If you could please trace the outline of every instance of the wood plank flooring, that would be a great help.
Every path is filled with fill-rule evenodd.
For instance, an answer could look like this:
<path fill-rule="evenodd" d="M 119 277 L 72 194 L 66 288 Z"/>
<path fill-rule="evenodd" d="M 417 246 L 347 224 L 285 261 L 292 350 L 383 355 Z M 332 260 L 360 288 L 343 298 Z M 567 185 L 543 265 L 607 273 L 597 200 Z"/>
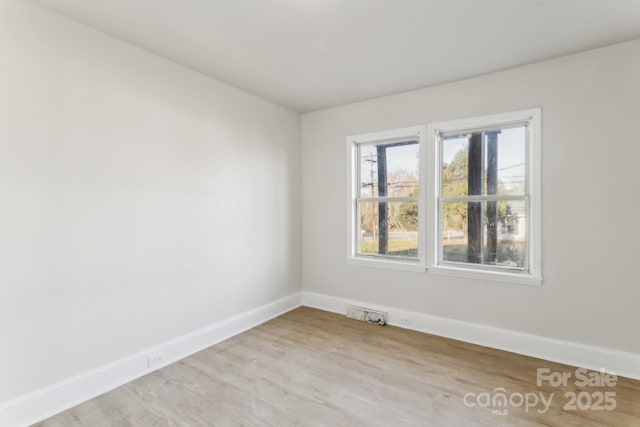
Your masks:
<path fill-rule="evenodd" d="M 541 360 L 394 327 L 370 325 L 327 312 L 302 307 L 58 415 L 38 424 L 39 427 L 102 426 L 384 426 L 592 426 L 640 426 L 640 381 L 619 378 L 615 387 L 576 386 L 575 368 Z M 566 386 L 552 387 L 545 381 L 541 387 L 536 386 L 537 368 L 548 368 L 552 372 L 573 374 Z M 613 411 L 592 408 L 612 406 L 612 402 L 595 405 L 599 393 L 613 393 L 616 407 Z M 520 398 L 534 402 L 533 394 L 541 394 L 550 404 L 547 411 L 541 402 L 526 409 Z M 570 401 L 564 393 L 575 393 L 579 398 L 574 411 L 564 407 Z M 505 406 L 492 398 L 502 391 L 510 400 Z"/>

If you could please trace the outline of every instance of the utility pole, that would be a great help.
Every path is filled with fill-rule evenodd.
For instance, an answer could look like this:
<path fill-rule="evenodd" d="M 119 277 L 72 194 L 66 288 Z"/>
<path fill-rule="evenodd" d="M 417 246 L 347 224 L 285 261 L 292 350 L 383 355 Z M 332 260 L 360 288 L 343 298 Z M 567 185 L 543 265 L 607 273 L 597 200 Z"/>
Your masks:
<path fill-rule="evenodd" d="M 374 173 L 373 164 L 378 162 L 374 159 L 375 155 L 371 154 L 364 160 L 370 163 L 370 182 L 369 184 L 371 189 L 371 193 L 370 197 L 374 197 Z M 372 239 L 377 240 L 375 222 L 376 224 L 375 211 L 375 204 L 371 202 L 371 221 Z"/>
<path fill-rule="evenodd" d="M 491 132 L 486 132 L 487 144 L 487 195 L 498 195 L 498 151 L 497 147 L 498 143 L 497 138 L 500 131 L 493 131 Z M 484 261 L 485 263 L 494 264 L 497 262 L 497 234 L 498 210 L 496 201 L 487 201 L 486 209 L 487 223 L 487 249 Z"/>
<path fill-rule="evenodd" d="M 468 149 L 468 196 L 482 195 L 483 183 L 483 159 L 482 152 L 483 132 L 475 132 L 470 135 Z M 482 258 L 481 254 L 482 248 L 482 202 L 468 202 L 468 230 L 467 253 L 467 261 L 471 263 L 482 263 Z"/>
<path fill-rule="evenodd" d="M 378 253 L 385 256 L 388 252 L 388 206 L 387 202 L 381 202 L 378 204 L 379 242 Z M 387 162 L 386 157 L 387 151 L 387 145 L 377 145 L 378 177 L 378 197 L 387 197 Z"/>

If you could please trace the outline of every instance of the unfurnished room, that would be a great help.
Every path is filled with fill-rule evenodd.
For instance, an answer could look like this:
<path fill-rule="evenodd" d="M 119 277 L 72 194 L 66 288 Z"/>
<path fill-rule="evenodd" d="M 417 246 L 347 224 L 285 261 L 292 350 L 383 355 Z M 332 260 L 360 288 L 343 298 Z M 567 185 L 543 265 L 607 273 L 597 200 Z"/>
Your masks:
<path fill-rule="evenodd" d="M 0 427 L 291 426 L 585 426 L 640 427 L 640 180 L 640 2 L 635 0 L 0 0 Z"/>

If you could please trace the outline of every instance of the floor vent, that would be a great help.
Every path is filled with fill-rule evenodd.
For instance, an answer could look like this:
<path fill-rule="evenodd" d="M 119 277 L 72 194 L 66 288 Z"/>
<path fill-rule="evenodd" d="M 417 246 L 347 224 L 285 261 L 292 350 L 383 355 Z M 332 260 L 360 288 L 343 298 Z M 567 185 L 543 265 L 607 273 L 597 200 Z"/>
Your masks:
<path fill-rule="evenodd" d="M 349 305 L 346 313 L 346 317 L 370 323 L 381 325 L 385 325 L 387 320 L 387 313 L 380 311 L 363 307 Z"/>

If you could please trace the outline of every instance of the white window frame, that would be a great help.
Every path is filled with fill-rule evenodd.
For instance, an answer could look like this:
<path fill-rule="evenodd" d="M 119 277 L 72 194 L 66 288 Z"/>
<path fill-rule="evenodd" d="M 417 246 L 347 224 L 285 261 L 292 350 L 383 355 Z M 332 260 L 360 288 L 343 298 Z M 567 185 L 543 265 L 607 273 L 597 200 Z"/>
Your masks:
<path fill-rule="evenodd" d="M 356 135 L 347 137 L 347 160 L 348 164 L 347 177 L 347 228 L 348 232 L 347 245 L 347 262 L 351 264 L 419 272 L 424 272 L 426 264 L 425 225 L 425 194 L 426 190 L 424 186 L 425 178 L 425 142 L 426 126 L 414 126 L 390 130 Z M 358 148 L 359 144 L 368 144 L 383 143 L 387 141 L 409 139 L 418 140 L 419 150 L 419 177 L 420 193 L 417 198 L 418 206 L 418 257 L 416 261 L 403 259 L 395 259 L 391 257 L 358 254 L 359 228 L 358 208 L 359 170 Z"/>
<path fill-rule="evenodd" d="M 425 186 L 426 200 L 426 209 L 425 213 L 428 218 L 426 238 L 427 246 L 427 269 L 428 273 L 537 286 L 542 285 L 541 234 L 542 236 L 541 212 L 541 108 L 530 109 L 459 120 L 454 120 L 430 124 L 427 127 L 427 154 L 426 169 L 428 178 Z M 529 270 L 520 272 L 493 269 L 489 266 L 477 267 L 471 264 L 457 265 L 442 262 L 440 246 L 440 210 L 439 205 L 441 186 L 440 141 L 443 134 L 487 129 L 510 126 L 526 123 L 527 135 L 527 175 L 529 204 L 529 215 L 527 219 L 527 230 Z"/>

